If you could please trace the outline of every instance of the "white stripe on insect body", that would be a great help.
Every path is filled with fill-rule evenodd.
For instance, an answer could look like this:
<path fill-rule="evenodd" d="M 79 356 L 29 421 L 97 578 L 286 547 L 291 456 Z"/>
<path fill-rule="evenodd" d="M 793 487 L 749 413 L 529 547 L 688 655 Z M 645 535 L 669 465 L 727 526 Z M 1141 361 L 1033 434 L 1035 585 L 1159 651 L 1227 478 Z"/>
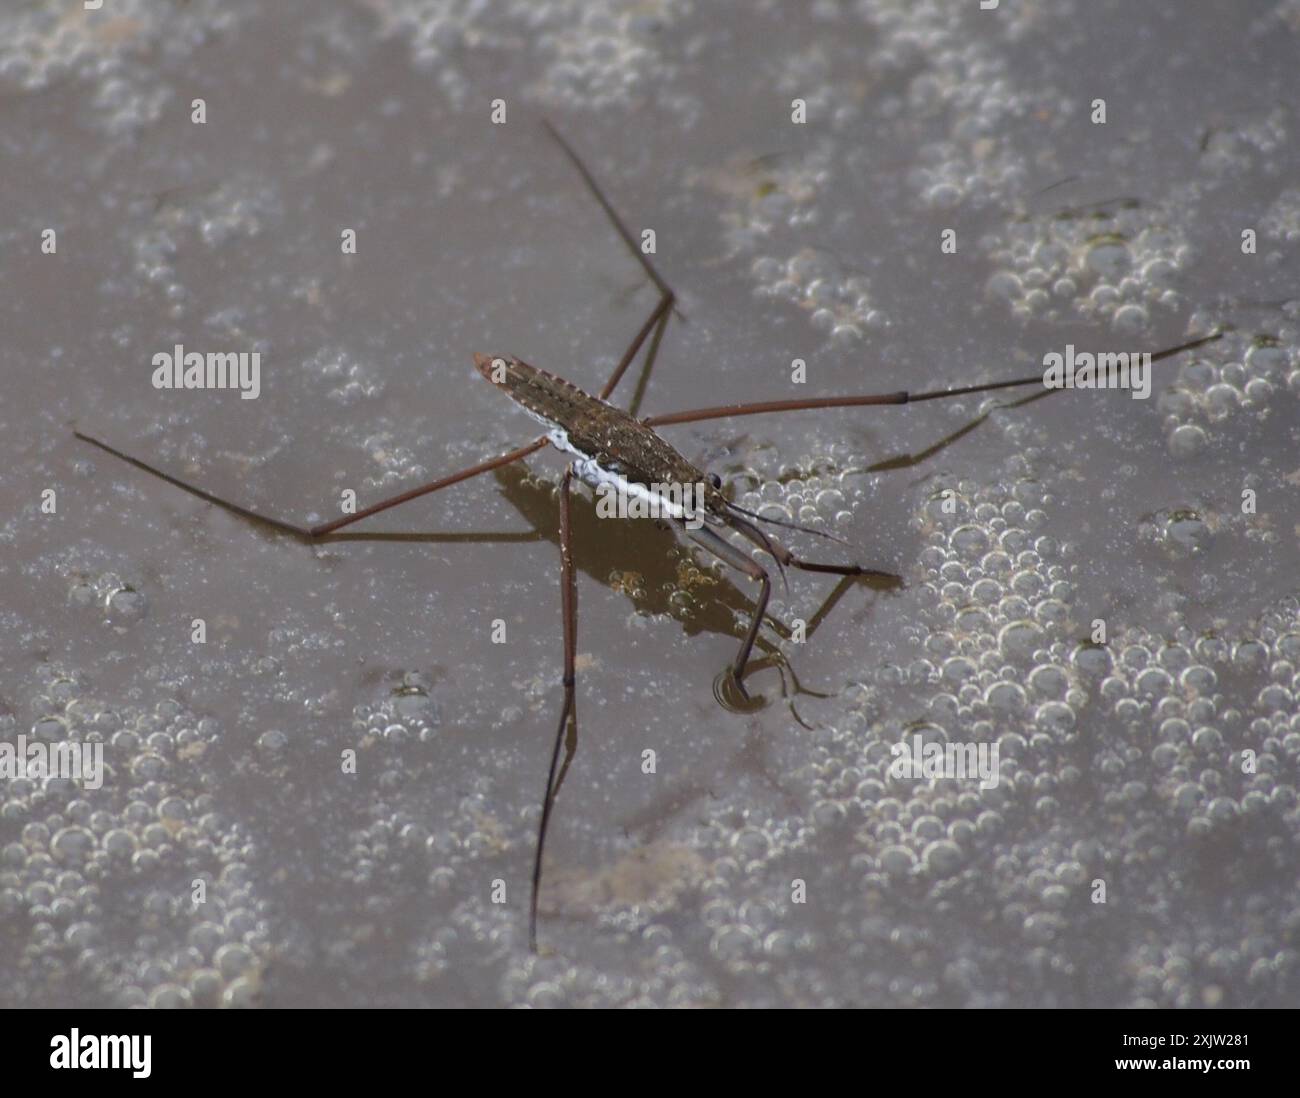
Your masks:
<path fill-rule="evenodd" d="M 595 491 L 597 499 L 596 508 L 598 517 L 635 518 L 668 518 L 680 522 L 688 529 L 698 529 L 707 519 L 703 484 L 644 484 L 630 480 L 624 475 L 602 467 L 594 458 L 584 457 L 574 463 L 575 474 Z"/>
<path fill-rule="evenodd" d="M 643 484 L 629 480 L 624 474 L 613 471 L 601 465 L 598 460 L 574 446 L 565 430 L 543 416 L 524 407 L 526 414 L 549 427 L 547 438 L 558 450 L 575 456 L 578 460 L 573 463 L 575 475 L 596 493 L 598 502 L 597 512 L 600 517 L 664 517 L 683 522 L 688 529 L 698 529 L 706 519 L 704 504 L 705 484 Z M 644 505 L 643 509 L 629 508 L 624 501 L 634 499 Z"/>

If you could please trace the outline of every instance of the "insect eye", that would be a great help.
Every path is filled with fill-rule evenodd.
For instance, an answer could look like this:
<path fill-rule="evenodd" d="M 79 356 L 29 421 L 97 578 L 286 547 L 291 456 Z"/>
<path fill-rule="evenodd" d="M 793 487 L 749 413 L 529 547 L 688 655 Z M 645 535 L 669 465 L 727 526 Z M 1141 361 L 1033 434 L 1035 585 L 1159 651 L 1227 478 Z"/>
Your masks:
<path fill-rule="evenodd" d="M 711 485 L 716 489 L 721 489 L 722 485 L 722 481 L 720 475 L 716 473 L 712 473 L 708 475 L 708 479 Z"/>

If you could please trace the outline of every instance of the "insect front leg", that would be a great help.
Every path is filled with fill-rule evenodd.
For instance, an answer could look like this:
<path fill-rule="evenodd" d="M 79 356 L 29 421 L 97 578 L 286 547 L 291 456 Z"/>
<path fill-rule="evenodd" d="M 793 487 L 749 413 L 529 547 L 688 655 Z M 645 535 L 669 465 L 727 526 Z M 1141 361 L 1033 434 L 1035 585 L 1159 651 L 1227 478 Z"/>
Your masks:
<path fill-rule="evenodd" d="M 760 584 L 760 592 L 751 623 L 731 669 L 732 678 L 741 695 L 748 699 L 743 683 L 746 668 L 770 597 L 771 581 L 767 571 L 755 561 L 706 526 L 693 530 L 687 529 L 688 536 L 702 547 L 725 563 L 744 573 Z"/>

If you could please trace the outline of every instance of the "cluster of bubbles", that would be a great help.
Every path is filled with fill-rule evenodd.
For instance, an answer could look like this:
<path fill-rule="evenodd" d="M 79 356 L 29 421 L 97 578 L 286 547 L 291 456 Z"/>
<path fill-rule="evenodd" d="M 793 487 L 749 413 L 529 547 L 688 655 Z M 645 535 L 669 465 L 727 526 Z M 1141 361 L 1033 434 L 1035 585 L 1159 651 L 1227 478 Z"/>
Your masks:
<path fill-rule="evenodd" d="M 216 249 L 232 240 L 258 237 L 268 223 L 279 219 L 282 207 L 274 186 L 244 178 L 233 178 L 209 186 L 189 187 L 148 196 L 154 212 L 144 223 L 133 226 L 130 238 L 134 275 L 149 285 L 158 287 L 173 318 L 180 318 L 191 298 L 176 268 L 177 256 L 189 250 L 184 241 L 194 236 L 210 249 Z M 212 326 L 238 334 L 238 316 L 230 309 L 218 312 L 208 321 Z"/>
<path fill-rule="evenodd" d="M 832 156 L 828 145 L 822 142 L 796 156 L 772 154 L 754 159 L 730 159 L 722 168 L 696 171 L 694 178 L 730 201 L 724 216 L 728 241 L 734 249 L 753 250 L 762 241 L 776 235 L 783 229 L 801 229 L 806 239 L 808 228 L 819 223 L 820 211 L 816 201 L 831 181 Z"/>
<path fill-rule="evenodd" d="M 381 395 L 384 389 L 384 378 L 368 361 L 358 361 L 347 349 L 322 347 L 304 361 L 303 368 L 313 381 L 333 386 L 326 391 L 327 398 L 343 407 L 350 407 L 361 401 Z"/>
<path fill-rule="evenodd" d="M 0 85 L 16 85 L 28 93 L 44 90 L 69 77 L 93 79 L 95 87 L 90 100 L 108 133 L 115 135 L 132 132 L 156 122 L 172 93 L 163 84 L 150 82 L 150 68 L 137 62 L 142 53 L 156 51 L 177 59 L 186 56 L 211 39 L 232 32 L 241 18 L 236 10 L 215 0 L 199 0 L 185 5 L 153 3 L 149 0 L 112 0 L 96 12 L 83 11 L 81 2 L 74 5 L 9 4 L 0 15 Z"/>
<path fill-rule="evenodd" d="M 728 197 L 726 236 L 732 249 L 758 253 L 749 265 L 756 298 L 789 303 L 808 313 L 813 326 L 842 346 L 857 344 L 868 330 L 885 328 L 889 319 L 872 301 L 869 278 L 828 248 L 799 245 L 784 257 L 773 253 L 788 230 L 804 240 L 821 215 L 816 199 L 831 180 L 831 161 L 825 147 L 811 150 L 794 161 L 780 156 L 740 166 L 737 170 L 721 170 L 700 174 L 707 185 Z"/>
<path fill-rule="evenodd" d="M 176 207 L 163 220 L 175 228 L 194 228 L 207 247 L 217 248 L 235 238 L 256 238 L 268 221 L 277 221 L 282 212 L 282 204 L 277 189 L 271 184 L 240 177 L 223 180 L 193 202 L 188 202 Z"/>
<path fill-rule="evenodd" d="M 1119 336 L 1137 336 L 1148 329 L 1153 309 L 1175 310 L 1183 306 L 1182 298 L 1170 283 L 1189 258 L 1189 246 L 1174 217 L 1164 218 L 1158 210 L 1121 203 L 1109 217 L 1040 216 L 1012 223 L 982 242 L 994 271 L 986 285 L 991 298 L 1006 303 L 1013 315 L 1023 319 L 1083 319 L 1093 323 L 1105 323 Z"/>
<path fill-rule="evenodd" d="M 788 53 L 777 76 L 778 90 L 804 100 L 823 128 L 857 134 L 867 101 L 881 118 L 938 116 L 949 121 L 947 135 L 909 154 L 908 190 L 927 208 L 945 210 L 982 203 L 1024 190 L 1025 160 L 1004 136 L 1006 117 L 1024 115 L 1032 106 L 1014 87 L 1003 61 L 940 6 L 863 3 L 848 11 L 824 5 L 815 16 L 830 25 L 841 19 L 861 19 L 873 29 L 869 70 L 887 84 L 906 78 L 906 92 L 879 97 L 857 85 L 858 61 L 851 75 L 820 45 Z M 864 180 L 880 170 L 880 150 L 873 143 L 854 140 L 835 146 L 823 143 L 801 151 L 796 159 L 774 154 L 729 177 L 718 175 L 713 184 L 732 199 L 723 216 L 733 247 L 758 252 L 750 267 L 759 296 L 789 300 L 812 314 L 813 323 L 839 343 L 853 344 L 871 329 L 886 326 L 889 317 L 871 300 L 867 279 L 825 248 L 794 247 L 784 256 L 775 248 L 782 230 L 794 230 L 804 241 L 827 215 L 815 199 L 837 180 Z M 1019 18 L 998 12 L 999 34 L 1023 32 Z"/>
<path fill-rule="evenodd" d="M 395 487 L 418 483 L 420 478 L 427 478 L 426 469 L 408 447 L 394 444 L 393 432 L 383 431 L 365 438 L 363 448 L 377 467 L 377 471 L 371 473 L 360 481 L 362 492 L 358 494 L 364 499 L 371 499 L 370 493 L 389 492 Z"/>
<path fill-rule="evenodd" d="M 97 607 L 109 623 L 118 627 L 124 627 L 144 618 L 148 612 L 148 599 L 145 593 L 114 572 L 105 572 L 94 575 L 78 575 L 73 577 L 68 589 L 68 600 L 71 605 L 79 607 Z"/>
<path fill-rule="evenodd" d="M 902 117 L 911 120 L 933 118 L 947 122 L 947 136 L 919 147 L 907 179 L 912 192 L 926 209 L 943 210 L 980 205 L 1000 194 L 1014 193 L 1023 187 L 1026 162 L 1007 137 L 1008 120 L 1022 118 L 1034 105 L 1016 86 L 1006 62 L 990 45 L 985 35 L 969 33 L 983 13 L 973 13 L 965 25 L 941 5 L 924 4 L 901 7 L 886 3 L 863 3 L 857 9 L 872 28 L 876 42 L 868 66 L 883 82 L 906 81 L 903 93 L 887 97 L 879 112 L 883 117 Z M 873 168 L 873 149 L 855 141 L 847 155 L 846 170 L 852 178 L 865 177 Z M 999 34 L 1016 37 L 1030 18 L 1023 9 L 1013 12 L 1004 9 L 996 12 Z"/>
<path fill-rule="evenodd" d="M 1177 383 L 1163 388 L 1158 399 L 1171 454 L 1182 459 L 1201 453 L 1216 435 L 1232 429 L 1235 420 L 1244 415 L 1257 414 L 1272 403 L 1278 390 L 1284 386 L 1300 394 L 1300 358 L 1295 350 L 1300 344 L 1300 329 L 1288 321 L 1275 336 L 1259 335 L 1249 339 L 1239 333 L 1230 333 L 1213 346 L 1206 347 L 1179 365 Z"/>
<path fill-rule="evenodd" d="M 656 0 L 648 4 L 631 6 L 609 0 L 594 4 L 581 0 L 552 0 L 547 5 L 519 4 L 520 13 L 526 7 L 529 20 L 542 23 L 538 42 L 551 56 L 543 79 L 547 92 L 570 102 L 596 109 L 628 105 L 643 93 L 651 70 L 656 84 L 673 81 L 671 66 L 658 41 L 663 29 L 691 9 L 690 0 Z"/>
<path fill-rule="evenodd" d="M 916 518 L 928 534 L 921 562 L 926 576 L 919 586 L 924 620 L 908 628 L 903 647 L 916 647 L 918 656 L 907 663 L 884 663 L 850 695 L 851 707 L 844 723 L 821 738 L 805 773 L 810 811 L 799 831 L 799 845 L 813 843 L 822 829 L 851 828 L 856 849 L 852 862 L 854 882 L 872 896 L 916 882 L 932 888 L 961 874 L 969 864 L 973 848 L 996 827 L 1006 794 L 1004 786 L 981 790 L 978 778 L 934 783 L 892 776 L 890 746 L 902 741 L 993 743 L 1012 721 L 1029 736 L 1071 737 L 1083 699 L 1077 687 L 1068 628 L 1071 594 L 1061 546 L 1041 533 L 1047 500 L 1041 486 L 1022 469 L 997 488 L 943 478 Z M 929 715 L 905 720 L 890 700 L 917 688 L 930 692 Z M 1017 764 L 1003 758 L 1002 780 L 1013 780 Z M 762 853 L 759 836 L 749 836 L 749 854 Z M 1007 743 L 1013 756 L 1020 743 Z"/>
<path fill-rule="evenodd" d="M 731 477 L 736 486 L 735 502 L 766 517 L 797 523 L 830 533 L 851 521 L 861 472 L 851 455 L 852 446 L 840 440 L 831 440 L 813 453 L 792 458 L 783 457 L 773 464 L 764 461 L 761 454 L 742 472 Z"/>
<path fill-rule="evenodd" d="M 1300 243 L 1300 187 L 1286 187 L 1269 207 L 1261 221 L 1261 230 L 1265 236 L 1290 246 Z"/>
<path fill-rule="evenodd" d="M 852 522 L 855 510 L 862 504 L 864 479 L 860 456 L 844 439 L 832 438 L 819 441 L 802 455 L 779 454 L 774 450 L 758 449 L 748 455 L 743 468 L 727 474 L 725 481 L 727 491 L 737 505 L 779 523 L 793 523 L 840 538 Z M 788 611 L 784 584 L 774 586 L 770 606 L 777 617 Z M 766 566 L 771 564 L 761 549 L 753 548 L 750 553 Z M 736 621 L 741 629 L 748 624 L 742 614 Z M 781 537 L 786 531 L 768 530 Z"/>
<path fill-rule="evenodd" d="M 428 935 L 414 939 L 404 967 L 420 984 L 432 983 L 473 955 L 486 963 L 518 940 L 520 907 L 517 898 L 504 906 L 483 902 L 485 885 L 497 876 L 520 888 L 517 867 L 526 838 L 536 827 L 535 814 L 518 821 L 503 817 L 494 769 L 501 763 L 462 733 L 485 723 L 487 713 L 458 711 L 455 728 L 444 727 L 440 708 L 432 696 L 433 677 L 424 671 L 406 672 L 384 698 L 354 708 L 350 743 L 356 746 L 367 785 L 360 821 L 339 820 L 343 853 L 333 872 L 355 895 L 348 903 L 371 917 L 416 913 L 418 926 L 431 928 Z M 459 770 L 454 789 L 446 784 L 449 751 L 473 751 L 476 765 Z M 335 944 L 341 950 L 355 947 L 351 930 Z"/>
<path fill-rule="evenodd" d="M 508 0 L 495 8 L 491 20 L 478 19 L 478 6 L 471 3 L 448 3 L 444 0 L 373 0 L 367 7 L 378 17 L 381 36 L 400 36 L 408 43 L 415 65 L 435 73 L 441 90 L 456 103 L 466 96 L 469 82 L 457 66 L 466 49 L 510 48 L 523 34 L 545 60 L 542 82 L 546 94 L 594 109 L 627 104 L 642 92 L 648 70 L 654 65 L 657 79 L 665 79 L 658 34 L 690 10 L 689 0 L 660 0 L 632 5 L 612 0 L 548 0 L 539 4 L 528 0 Z"/>
<path fill-rule="evenodd" d="M 607 904 L 591 916 L 608 934 L 635 934 L 676 981 L 660 989 L 641 980 L 620 986 L 599 957 L 511 961 L 502 993 L 534 1005 L 654 1001 L 679 993 L 695 1004 L 720 1000 L 719 978 L 748 980 L 759 996 L 779 974 L 782 1002 L 837 1003 L 869 996 L 896 1003 L 1004 1006 L 1023 1001 L 1078 1001 L 1078 939 L 1089 937 L 1104 969 L 1135 972 L 1126 990 L 1133 1005 L 1187 1007 L 1231 1003 L 1245 992 L 1274 1001 L 1294 985 L 1300 955 L 1280 944 L 1263 911 L 1300 909 L 1294 867 L 1300 824 L 1295 778 L 1300 763 L 1300 597 L 1291 596 L 1231 636 L 1192 629 L 1172 613 L 1164 633 L 1114 614 L 1105 643 L 1093 643 L 1072 583 L 1077 549 L 1043 532 L 1056 501 L 1028 455 L 1017 455 L 994 484 L 939 474 L 913 517 L 925 543 L 912 581 L 922 609 L 895 646 L 916 655 L 872 669 L 847 696 L 848 709 L 832 727 L 815 730 L 803 766 L 782 780 L 800 806 L 766 804 L 752 786 L 717 798 L 690 838 L 704 862 L 687 908 L 710 929 L 707 953 L 686 949 L 649 905 Z M 759 457 L 737 481 L 741 505 L 825 528 L 862 500 L 850 457 L 819 453 L 779 468 Z M 998 747 L 998 783 L 894 776 L 892 746 L 918 737 L 925 744 L 972 744 Z M 1182 559 L 1204 551 L 1212 527 L 1196 512 L 1171 509 L 1146 518 L 1137 534 Z M 1228 912 L 1208 921 L 1173 917 L 1168 891 L 1202 870 L 1222 877 L 1219 900 Z M 784 896 L 798 876 L 832 919 L 803 926 Z M 1096 929 L 1116 903 L 1161 946 Z M 1015 973 L 1007 973 L 1007 934 L 1022 943 Z M 820 853 L 848 840 L 850 854 L 828 866 Z M 990 922 L 967 926 L 969 912 L 987 912 Z M 917 905 L 933 914 L 922 924 L 908 916 Z M 1110 907 L 1094 903 L 1101 881 Z M 855 963 L 827 968 L 827 955 Z M 1235 866 L 1244 850 L 1254 864 Z"/>
<path fill-rule="evenodd" d="M 1023 187 L 1024 166 L 1019 154 L 1002 142 L 987 137 L 968 142 L 948 141 L 934 143 L 922 149 L 918 164 L 909 172 L 908 181 L 924 207 L 941 211 L 971 206 L 998 194 L 1015 193 Z"/>
<path fill-rule="evenodd" d="M 254 1005 L 268 948 L 267 913 L 253 885 L 255 850 L 240 826 L 224 817 L 203 778 L 200 760 L 221 733 L 213 719 L 199 717 L 174 701 L 159 702 L 152 710 L 109 708 L 91 697 L 76 678 L 53 666 L 44 669 L 42 692 L 28 700 L 40 716 L 24 731 L 12 715 L 0 716 L 0 740 L 15 744 L 20 730 L 32 741 L 54 746 L 72 742 L 103 747 L 103 787 L 89 792 L 77 780 L 17 778 L 4 784 L 0 813 L 8 839 L 0 849 L 0 910 L 12 948 L 6 955 L 5 984 L 17 1001 L 98 1001 L 120 1006 Z M 193 902 L 195 880 L 207 887 L 203 903 Z"/>
<path fill-rule="evenodd" d="M 1277 155 L 1292 139 L 1293 117 L 1287 105 L 1280 103 L 1255 115 L 1249 114 L 1236 118 L 1231 127 L 1213 126 L 1202 135 L 1202 166 L 1221 179 L 1241 179 L 1251 177 L 1262 170 L 1271 171 Z"/>
<path fill-rule="evenodd" d="M 430 674 L 420 671 L 411 671 L 403 674 L 401 682 L 381 702 L 363 704 L 353 708 L 353 729 L 360 739 L 393 744 L 404 744 L 413 741 L 427 743 L 432 741 L 441 722 L 440 710 L 431 693 L 433 683 Z"/>
<path fill-rule="evenodd" d="M 789 302 L 808 312 L 813 326 L 831 337 L 837 344 L 850 345 L 859 342 L 867 330 L 884 328 L 888 323 L 887 317 L 871 302 L 869 282 L 865 275 L 848 269 L 838 257 L 828 250 L 804 247 L 784 261 L 768 256 L 761 256 L 753 261 L 750 271 L 756 283 L 755 294 L 761 298 L 773 298 Z"/>

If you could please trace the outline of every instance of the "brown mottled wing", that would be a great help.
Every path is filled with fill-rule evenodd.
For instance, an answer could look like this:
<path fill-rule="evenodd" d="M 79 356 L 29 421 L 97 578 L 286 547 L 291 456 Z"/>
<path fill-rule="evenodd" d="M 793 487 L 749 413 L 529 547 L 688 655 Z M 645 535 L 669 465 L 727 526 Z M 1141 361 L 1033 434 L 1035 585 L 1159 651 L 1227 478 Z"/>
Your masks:
<path fill-rule="evenodd" d="M 704 474 L 661 437 L 626 412 L 587 393 L 566 380 L 513 357 L 495 359 L 476 354 L 475 363 L 480 372 L 530 413 L 564 431 L 573 447 L 608 470 L 641 484 L 694 484 L 705 480 Z"/>

